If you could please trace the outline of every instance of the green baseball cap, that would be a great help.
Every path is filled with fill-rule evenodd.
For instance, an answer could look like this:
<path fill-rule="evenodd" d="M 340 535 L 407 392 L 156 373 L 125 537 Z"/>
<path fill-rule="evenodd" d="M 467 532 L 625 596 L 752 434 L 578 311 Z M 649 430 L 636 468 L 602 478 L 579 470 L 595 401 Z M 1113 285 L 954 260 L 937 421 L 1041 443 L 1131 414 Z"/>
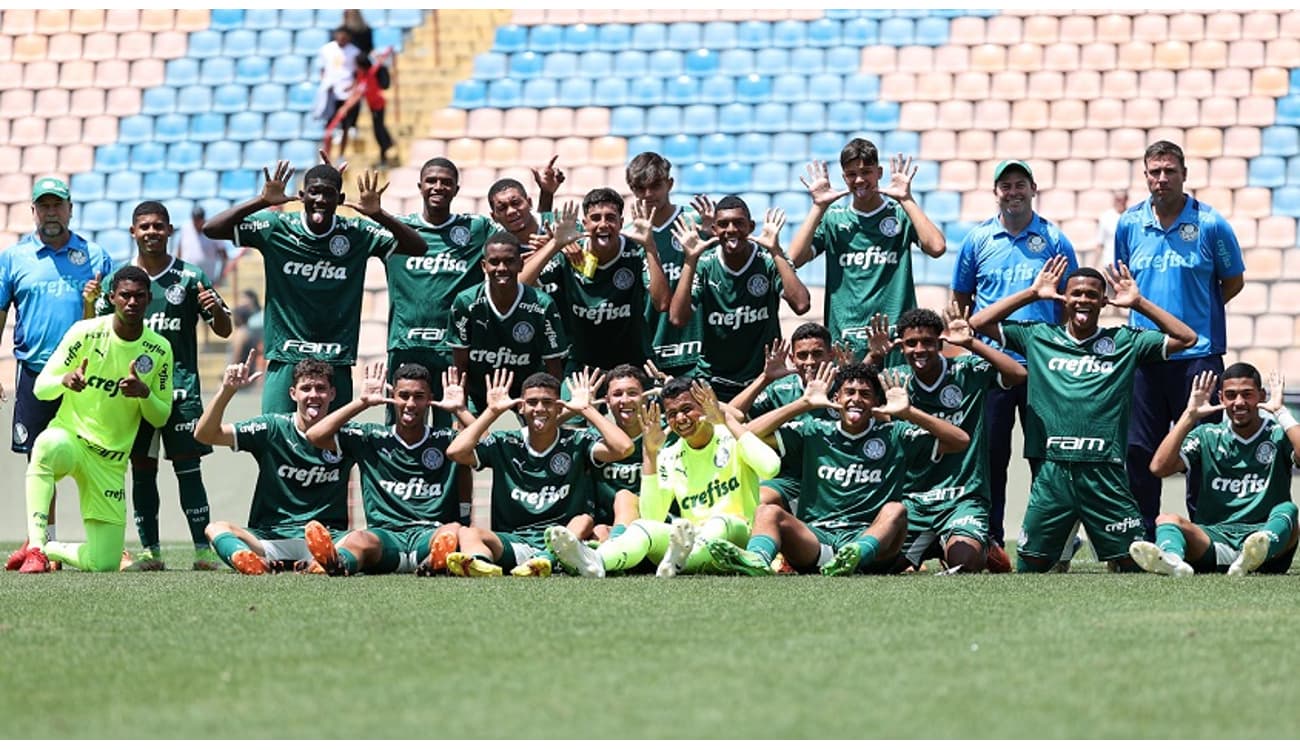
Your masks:
<path fill-rule="evenodd" d="M 64 200 L 70 200 L 70 191 L 66 182 L 57 178 L 51 177 L 45 177 L 37 180 L 33 186 L 32 195 L 33 203 L 45 195 L 54 195 Z"/>
<path fill-rule="evenodd" d="M 1026 162 L 1019 160 L 1005 160 L 1000 163 L 996 167 L 993 175 L 995 184 L 999 181 L 1004 173 L 1011 169 L 1017 169 L 1022 171 L 1027 175 L 1031 182 L 1034 182 L 1033 172 Z"/>

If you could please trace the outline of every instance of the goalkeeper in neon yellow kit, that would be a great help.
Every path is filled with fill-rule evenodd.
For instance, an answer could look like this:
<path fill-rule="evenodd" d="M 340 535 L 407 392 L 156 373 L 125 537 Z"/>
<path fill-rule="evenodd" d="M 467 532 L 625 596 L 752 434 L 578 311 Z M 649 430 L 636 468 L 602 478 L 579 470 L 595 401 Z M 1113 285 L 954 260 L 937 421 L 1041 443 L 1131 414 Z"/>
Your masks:
<path fill-rule="evenodd" d="M 124 546 L 126 522 L 125 481 L 127 459 L 142 417 L 157 428 L 167 422 L 172 404 L 172 352 L 167 340 L 142 324 L 151 296 L 150 278 L 138 266 L 120 268 L 111 281 L 110 296 L 115 314 L 79 321 L 66 334 L 34 385 L 34 395 L 44 401 L 63 396 L 59 410 L 47 429 L 36 440 L 26 475 L 26 505 L 28 520 L 28 541 L 20 573 L 48 572 L 51 559 L 89 571 L 117 571 Z M 46 526 L 57 479 L 70 475 L 76 480 L 87 541 L 83 543 L 46 542 Z"/>

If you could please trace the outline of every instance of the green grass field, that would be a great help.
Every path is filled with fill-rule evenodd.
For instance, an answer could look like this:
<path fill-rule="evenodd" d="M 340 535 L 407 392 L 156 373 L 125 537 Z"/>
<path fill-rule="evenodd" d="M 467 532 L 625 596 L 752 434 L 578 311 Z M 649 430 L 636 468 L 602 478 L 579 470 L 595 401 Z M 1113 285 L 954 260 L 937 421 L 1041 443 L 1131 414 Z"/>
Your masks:
<path fill-rule="evenodd" d="M 818 577 L 736 578 L 487 580 L 425 579 L 403 576 L 337 579 L 289 574 L 260 578 L 214 573 L 0 575 L 0 658 L 8 686 L 0 697 L 0 734 L 7 738 L 902 738 L 1294 738 L 1300 734 L 1297 634 L 1300 610 L 1293 577 L 1172 579 L 1102 574 L 1097 563 L 1078 563 L 1070 575 L 822 579 Z M 188 568 L 189 552 L 169 546 L 169 563 Z"/>

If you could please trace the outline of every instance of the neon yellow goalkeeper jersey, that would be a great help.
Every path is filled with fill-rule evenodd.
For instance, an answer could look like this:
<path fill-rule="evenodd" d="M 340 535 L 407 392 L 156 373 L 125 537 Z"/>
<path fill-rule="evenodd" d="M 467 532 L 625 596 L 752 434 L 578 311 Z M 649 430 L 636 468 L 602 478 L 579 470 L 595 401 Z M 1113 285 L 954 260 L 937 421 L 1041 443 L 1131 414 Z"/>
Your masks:
<path fill-rule="evenodd" d="M 759 496 L 759 481 L 774 477 L 780 466 L 780 459 L 776 452 L 751 433 L 745 432 L 738 441 L 724 425 L 715 425 L 712 440 L 700 450 L 693 449 L 683 439 L 664 448 L 658 456 L 657 472 L 648 475 L 643 472 L 641 483 L 640 510 L 642 518 L 658 521 L 665 519 L 675 500 L 681 517 L 699 525 L 713 516 L 726 515 L 742 518 L 752 524 Z"/>

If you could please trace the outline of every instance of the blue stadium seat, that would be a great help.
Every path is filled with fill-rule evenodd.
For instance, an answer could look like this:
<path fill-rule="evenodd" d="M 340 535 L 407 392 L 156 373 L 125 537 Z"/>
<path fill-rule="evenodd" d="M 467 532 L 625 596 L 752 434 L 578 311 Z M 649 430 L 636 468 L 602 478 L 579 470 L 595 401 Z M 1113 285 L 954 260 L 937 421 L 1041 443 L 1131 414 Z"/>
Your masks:
<path fill-rule="evenodd" d="M 559 96 L 559 88 L 556 80 L 549 78 L 536 78 L 526 82 L 523 87 L 522 100 L 522 106 L 533 108 L 543 108 L 556 106 Z"/>
<path fill-rule="evenodd" d="M 256 85 L 270 81 L 270 61 L 265 58 L 256 56 L 241 57 L 236 64 L 235 83 L 243 85 Z"/>
<path fill-rule="evenodd" d="M 114 228 L 119 226 L 117 222 L 117 207 L 115 202 L 103 200 L 88 202 L 79 207 L 80 216 L 77 227 L 81 230 L 97 231 Z"/>
<path fill-rule="evenodd" d="M 674 169 L 676 186 L 679 191 L 692 194 L 715 192 L 713 167 L 702 163 L 691 163 Z"/>
<path fill-rule="evenodd" d="M 211 87 L 199 85 L 183 87 L 178 93 L 176 111 L 182 114 L 195 114 L 212 110 Z"/>
<path fill-rule="evenodd" d="M 272 65 L 271 81 L 276 83 L 289 84 L 298 83 L 307 79 L 308 71 L 306 59 L 300 56 L 289 56 L 275 59 Z"/>
<path fill-rule="evenodd" d="M 1291 69 L 1290 78 L 1290 83 L 1289 92 L 1292 94 L 1300 94 L 1300 68 Z"/>
<path fill-rule="evenodd" d="M 163 143 L 175 143 L 187 139 L 189 120 L 187 116 L 178 114 L 158 115 L 154 120 L 154 139 Z M 121 128 L 119 124 L 119 140 L 121 140 Z"/>
<path fill-rule="evenodd" d="M 829 73 L 811 75 L 807 82 L 807 99 L 825 102 L 835 102 L 843 99 L 843 77 L 837 74 Z"/>
<path fill-rule="evenodd" d="M 218 196 L 235 201 L 242 201 L 257 193 L 258 181 L 256 173 L 250 170 L 236 170 L 221 172 L 217 194 Z"/>
<path fill-rule="evenodd" d="M 737 31 L 737 43 L 739 47 L 757 50 L 766 50 L 772 46 L 772 26 L 770 22 L 756 21 L 746 21 L 739 24 Z"/>
<path fill-rule="evenodd" d="M 217 196 L 218 176 L 214 171 L 201 169 L 185 173 L 181 182 L 181 196 L 195 200 L 213 197 Z"/>
<path fill-rule="evenodd" d="M 279 15 L 277 10 L 273 9 L 248 9 L 245 16 L 244 25 L 249 28 L 258 29 L 273 29 L 279 24 Z"/>
<path fill-rule="evenodd" d="M 201 64 L 200 83 L 209 86 L 225 84 L 234 82 L 234 61 L 224 57 L 218 57 L 205 59 Z"/>
<path fill-rule="evenodd" d="M 96 232 L 93 240 L 104 249 L 114 264 L 127 263 L 133 256 L 136 249 L 135 243 L 127 230 L 119 229 L 111 229 Z"/>
<path fill-rule="evenodd" d="M 808 152 L 810 160 L 818 160 L 833 163 L 838 161 L 840 152 L 848 139 L 840 133 L 831 131 L 822 131 L 809 135 Z M 832 120 L 832 115 L 828 114 L 828 126 L 835 127 Z M 833 103 L 829 109 L 833 109 Z"/>
<path fill-rule="evenodd" d="M 819 102 L 800 102 L 791 105 L 789 115 L 791 127 L 799 132 L 808 133 L 815 132 L 827 129 L 826 118 L 826 106 Z"/>
<path fill-rule="evenodd" d="M 559 107 L 577 108 L 591 106 L 593 102 L 593 83 L 591 79 L 587 78 L 572 77 L 562 81 L 559 92 Z"/>
<path fill-rule="evenodd" d="M 613 52 L 619 52 L 625 49 L 631 44 L 632 30 L 629 25 L 620 23 L 600 25 L 598 30 L 597 49 L 602 51 Z"/>
<path fill-rule="evenodd" d="M 283 144 L 280 150 L 280 157 L 304 170 L 317 163 L 318 159 L 318 152 L 320 144 L 315 141 L 298 139 L 289 141 Z"/>
<path fill-rule="evenodd" d="M 278 84 L 268 83 L 254 87 L 251 92 L 245 95 L 245 107 L 255 112 L 271 112 L 280 111 L 286 108 L 286 97 L 285 86 Z M 218 112 L 228 112 L 233 111 L 217 107 Z"/>
<path fill-rule="evenodd" d="M 650 74 L 667 78 L 681 74 L 684 70 L 683 55 L 680 51 L 663 49 L 649 53 L 647 66 Z"/>
<path fill-rule="evenodd" d="M 837 20 L 822 17 L 807 24 L 807 44 L 818 47 L 832 47 L 840 44 L 841 32 L 841 23 Z"/>
<path fill-rule="evenodd" d="M 192 114 L 189 124 L 189 134 L 191 139 L 203 143 L 208 143 L 225 138 L 225 115 L 213 113 Z"/>
<path fill-rule="evenodd" d="M 1264 187 L 1271 188 L 1280 187 L 1286 184 L 1286 159 L 1279 156 L 1262 156 L 1249 161 L 1248 184 L 1253 187 Z"/>
<path fill-rule="evenodd" d="M 119 171 L 108 176 L 105 187 L 104 194 L 104 199 L 120 202 L 128 201 L 135 202 L 140 201 L 142 180 L 141 174 L 134 171 Z"/>
<path fill-rule="evenodd" d="M 231 113 L 239 111 L 249 106 L 250 96 L 248 87 L 237 84 L 228 84 L 214 88 L 212 92 L 212 107 L 213 111 L 224 113 Z"/>
<path fill-rule="evenodd" d="M 774 23 L 772 29 L 772 45 L 781 48 L 799 48 L 805 46 L 807 26 L 805 22 L 792 20 L 784 20 Z"/>
<path fill-rule="evenodd" d="M 179 191 L 179 185 L 180 181 L 179 172 L 173 171 L 169 169 L 156 171 L 145 174 L 143 188 L 144 194 L 152 196 L 175 196 Z"/>
<path fill-rule="evenodd" d="M 330 39 L 329 35 L 318 29 L 305 29 L 294 32 L 292 48 L 293 53 L 311 58 L 318 54 L 322 46 Z M 376 49 L 383 49 L 379 43 L 377 37 L 379 30 L 376 28 L 374 39 Z"/>
<path fill-rule="evenodd" d="M 579 59 L 577 54 L 570 52 L 555 52 L 545 56 L 542 67 L 542 75 L 546 77 L 561 80 L 572 77 L 579 76 L 590 78 L 602 76 L 608 73 L 609 68 L 587 69 L 580 68 L 578 63 Z"/>
<path fill-rule="evenodd" d="M 699 159 L 710 164 L 721 164 L 735 161 L 737 157 L 735 139 L 731 136 L 721 133 L 711 133 L 699 139 Z"/>
<path fill-rule="evenodd" d="M 1276 108 L 1276 124 L 1281 125 L 1300 125 L 1300 95 L 1294 94 L 1291 94 L 1277 99 Z"/>
<path fill-rule="evenodd" d="M 206 30 L 190 32 L 188 36 L 187 53 L 188 57 L 201 59 L 222 54 L 222 33 L 218 31 Z"/>
<path fill-rule="evenodd" d="M 397 8 L 388 10 L 387 24 L 391 26 L 405 29 L 415 27 L 424 23 L 425 11 L 417 8 Z"/>
<path fill-rule="evenodd" d="M 303 138 L 301 125 L 302 117 L 296 112 L 276 112 L 267 115 L 264 125 L 265 137 L 271 140 L 285 141 Z M 247 140 L 256 140 L 256 138 L 250 138 Z"/>
<path fill-rule="evenodd" d="M 633 136 L 643 134 L 645 130 L 646 109 L 636 106 L 621 106 L 611 109 L 610 134 L 618 136 Z"/>
<path fill-rule="evenodd" d="M 660 154 L 675 164 L 683 164 L 699 160 L 699 139 L 694 136 L 682 134 L 662 138 Z"/>
<path fill-rule="evenodd" d="M 773 135 L 771 147 L 773 154 L 782 162 L 788 162 L 801 169 L 808 159 L 808 137 L 802 132 L 780 132 Z"/>
<path fill-rule="evenodd" d="M 835 20 L 847 20 L 854 19 L 859 17 L 859 11 L 856 9 L 827 9 L 824 17 Z"/>
<path fill-rule="evenodd" d="M 1287 159 L 1287 183 L 1295 185 L 1300 185 L 1300 156 L 1295 156 Z M 97 158 L 97 164 L 99 163 Z"/>
<path fill-rule="evenodd" d="M 628 103 L 648 106 L 652 106 L 663 103 L 663 78 L 654 76 L 642 76 L 628 81 Z"/>
<path fill-rule="evenodd" d="M 916 44 L 913 20 L 905 18 L 894 17 L 883 20 L 879 27 L 879 43 L 886 45 L 898 47 Z"/>
<path fill-rule="evenodd" d="M 701 79 L 699 97 L 702 102 L 724 103 L 734 101 L 736 97 L 735 81 L 732 77 L 723 75 L 711 75 Z"/>
<path fill-rule="evenodd" d="M 244 143 L 240 168 L 258 170 L 273 167 L 279 156 L 279 144 L 269 140 L 255 140 Z"/>
<path fill-rule="evenodd" d="M 1288 186 L 1273 190 L 1273 214 L 1292 217 L 1300 217 L 1300 187 L 1294 186 Z"/>
<path fill-rule="evenodd" d="M 901 154 L 916 156 L 919 150 L 920 142 L 920 137 L 918 133 L 914 132 L 894 130 L 888 133 L 880 146 L 882 163 L 887 161 L 887 155 Z"/>
<path fill-rule="evenodd" d="M 858 18 L 845 21 L 841 28 L 843 44 L 853 47 L 862 47 L 878 44 L 880 40 L 878 22 L 867 18 Z"/>
<path fill-rule="evenodd" d="M 623 78 L 607 76 L 595 80 L 593 95 L 593 100 L 596 105 L 608 107 L 621 106 L 628 102 L 628 81 Z"/>
<path fill-rule="evenodd" d="M 168 148 L 167 153 L 166 169 L 179 173 L 201 168 L 202 162 L 203 148 L 200 144 L 188 141 L 182 141 L 171 144 Z"/>
<path fill-rule="evenodd" d="M 522 93 L 522 87 L 518 81 L 508 78 L 488 82 L 488 106 L 506 109 L 519 106 Z"/>
<path fill-rule="evenodd" d="M 155 118 L 145 115 L 136 115 L 123 118 L 119 121 L 118 142 L 126 144 L 133 144 L 146 142 L 154 138 L 154 126 Z"/>
<path fill-rule="evenodd" d="M 771 102 L 763 102 L 754 107 L 752 126 L 757 132 L 773 133 L 785 131 L 790 129 L 790 118 L 788 105 Z"/>
<path fill-rule="evenodd" d="M 745 203 L 750 210 L 752 215 L 760 219 L 766 206 L 770 205 L 771 201 L 771 197 L 765 192 L 759 192 L 752 189 L 738 195 Z"/>
<path fill-rule="evenodd" d="M 323 8 L 316 11 L 316 26 L 325 29 L 332 29 L 338 27 L 342 22 L 342 8 Z M 372 16 L 368 18 L 368 23 L 374 26 L 375 22 Z M 367 14 L 374 12 L 366 10 Z"/>
<path fill-rule="evenodd" d="M 526 49 L 528 42 L 528 32 L 526 27 L 512 24 L 496 27 L 493 50 L 498 53 L 513 53 Z"/>
<path fill-rule="evenodd" d="M 697 102 L 698 92 L 698 79 L 687 75 L 682 75 L 666 80 L 663 103 L 681 105 L 693 104 Z"/>
<path fill-rule="evenodd" d="M 223 9 L 213 8 L 210 13 L 210 28 L 219 31 L 228 31 L 242 28 L 244 21 L 244 11 L 241 9 Z"/>
<path fill-rule="evenodd" d="M 773 81 L 767 77 L 756 74 L 750 74 L 736 80 L 736 100 L 743 103 L 761 104 L 770 100 L 773 89 Z"/>
<path fill-rule="evenodd" d="M 142 98 L 140 114 L 149 115 L 156 115 L 170 113 L 175 111 L 177 94 L 176 89 L 169 86 L 159 86 L 151 88 L 146 88 L 142 93 Z"/>
<path fill-rule="evenodd" d="M 790 68 L 790 57 L 789 50 L 773 48 L 756 53 L 754 71 L 764 75 L 777 75 L 789 72 Z"/>
<path fill-rule="evenodd" d="M 69 185 L 72 194 L 78 202 L 94 201 L 103 199 L 105 190 L 105 175 L 99 172 L 90 171 L 71 174 Z"/>
<path fill-rule="evenodd" d="M 395 53 L 400 53 L 404 47 L 404 33 L 402 29 L 392 26 L 382 27 L 374 29 L 373 38 L 376 50 L 382 50 L 391 47 Z"/>
<path fill-rule="evenodd" d="M 868 18 L 878 20 L 884 20 L 897 14 L 892 10 L 881 8 L 863 8 L 859 10 L 859 15 L 864 18 Z"/>
<path fill-rule="evenodd" d="M 811 75 L 820 73 L 825 70 L 825 55 L 823 50 L 810 47 L 793 49 L 790 54 L 790 71 L 803 75 Z"/>
<path fill-rule="evenodd" d="M 542 72 L 543 57 L 530 50 L 510 55 L 509 64 L 509 76 L 516 79 L 525 80 L 538 76 Z"/>
<path fill-rule="evenodd" d="M 720 67 L 720 56 L 716 51 L 701 48 L 686 53 L 684 61 L 686 72 L 693 76 L 701 77 L 717 73 Z"/>
<path fill-rule="evenodd" d="M 702 105 L 698 104 L 688 106 L 683 109 L 681 132 L 696 135 L 706 135 L 717 131 L 717 107 L 710 105 Z"/>
<path fill-rule="evenodd" d="M 264 115 L 259 112 L 245 111 L 229 115 L 226 125 L 231 140 L 242 142 L 258 140 L 264 137 Z M 284 113 L 291 117 L 298 118 L 297 113 L 288 112 Z M 282 114 L 277 112 L 273 114 Z"/>
<path fill-rule="evenodd" d="M 538 52 L 552 52 L 560 50 L 563 42 L 563 31 L 559 26 L 548 24 L 543 24 L 532 27 L 529 34 L 529 42 L 528 49 Z"/>
<path fill-rule="evenodd" d="M 670 49 L 686 51 L 701 48 L 702 30 L 700 23 L 690 22 L 678 22 L 667 26 L 667 44 Z"/>
<path fill-rule="evenodd" d="M 839 75 L 850 75 L 856 73 L 860 66 L 860 49 L 844 46 L 838 46 L 825 49 L 824 69 L 827 73 Z"/>
<path fill-rule="evenodd" d="M 242 148 L 239 142 L 224 140 L 208 144 L 204 151 L 203 168 L 217 171 L 232 170 L 240 168 L 242 159 Z"/>
<path fill-rule="evenodd" d="M 932 16 L 918 19 L 915 24 L 915 41 L 918 45 L 937 47 L 947 43 L 949 36 L 949 20 L 945 18 Z"/>
<path fill-rule="evenodd" d="M 655 135 L 666 136 L 684 132 L 682 125 L 682 110 L 674 106 L 663 105 L 650 107 L 646 112 L 645 121 L 645 132 Z"/>
<path fill-rule="evenodd" d="M 731 194 L 742 192 L 748 188 L 752 180 L 752 169 L 749 165 L 736 162 L 730 162 L 717 167 L 714 175 L 716 188 L 719 192 Z"/>
<path fill-rule="evenodd" d="M 747 104 L 732 103 L 721 106 L 718 111 L 719 132 L 729 134 L 749 133 L 754 114 L 753 107 Z"/>
<path fill-rule="evenodd" d="M 633 48 L 643 50 L 662 50 L 668 47 L 667 38 L 667 27 L 661 23 L 639 23 L 632 27 L 631 43 Z"/>
<path fill-rule="evenodd" d="M 719 73 L 735 77 L 740 77 L 751 74 L 754 70 L 755 64 L 755 52 L 748 49 L 729 49 L 722 52 L 719 56 Z"/>
<path fill-rule="evenodd" d="M 596 78 L 596 87 L 599 88 L 601 80 L 608 78 L 616 78 L 626 76 L 621 71 L 615 70 L 615 57 L 613 53 L 595 50 L 590 50 L 575 56 L 573 75 L 579 75 Z M 553 56 L 548 56 L 547 65 L 552 64 L 549 58 Z M 544 66 L 544 71 L 550 70 Z M 551 75 L 548 71 L 545 75 Z"/>
<path fill-rule="evenodd" d="M 753 132 L 748 132 L 740 135 L 735 139 L 737 155 L 737 159 L 742 162 L 751 164 L 765 162 L 772 158 L 772 137 L 766 134 Z"/>
<path fill-rule="evenodd" d="M 931 258 L 918 251 L 914 251 L 915 283 L 920 284 L 946 286 L 951 283 L 958 253 L 948 253 L 938 258 Z"/>
<path fill-rule="evenodd" d="M 899 113 L 899 104 L 895 102 L 881 101 L 874 101 L 867 104 L 864 109 L 864 121 L 865 127 L 872 130 L 887 131 L 897 128 Z"/>
<path fill-rule="evenodd" d="M 701 42 L 702 47 L 713 50 L 726 50 L 735 47 L 738 42 L 737 24 L 728 22 L 707 22 L 703 28 Z"/>
<path fill-rule="evenodd" d="M 301 119 L 299 138 L 306 140 L 314 140 L 318 142 L 322 140 L 324 136 L 324 123 L 314 117 L 306 116 Z"/>
<path fill-rule="evenodd" d="M 803 185 L 796 183 L 799 189 L 782 190 L 772 197 L 771 206 L 783 209 L 786 214 L 786 228 L 793 226 L 797 227 L 807 215 L 809 209 L 810 199 L 806 191 L 801 190 Z M 759 220 L 764 214 L 756 211 L 755 218 Z"/>
<path fill-rule="evenodd" d="M 256 32 L 244 28 L 223 33 L 222 55 L 238 60 L 246 56 L 250 56 L 256 53 L 257 36 Z"/>
<path fill-rule="evenodd" d="M 283 9 L 280 11 L 279 26 L 289 29 L 311 29 L 316 27 L 315 10 L 311 9 Z M 367 18 L 368 23 L 376 25 L 376 20 L 372 18 Z"/>
<path fill-rule="evenodd" d="M 809 92 L 807 80 L 804 76 L 793 74 L 776 75 L 772 80 L 772 85 L 770 98 L 774 101 L 790 103 L 805 100 Z"/>
<path fill-rule="evenodd" d="M 924 160 L 916 162 L 917 172 L 912 182 L 913 190 L 926 193 L 937 190 L 939 182 L 939 163 L 932 161 Z"/>
<path fill-rule="evenodd" d="M 613 74 L 621 77 L 632 78 L 648 74 L 650 72 L 647 52 L 632 50 L 626 50 L 618 53 L 613 53 L 614 64 L 612 68 Z"/>
<path fill-rule="evenodd" d="M 1289 156 L 1300 154 L 1300 129 L 1289 126 L 1271 126 L 1263 129 L 1261 133 L 1261 154 L 1272 156 Z"/>
<path fill-rule="evenodd" d="M 95 150 L 95 165 L 98 170 L 107 173 L 120 169 L 126 169 L 129 162 L 130 147 L 115 143 L 98 146 Z M 74 195 L 78 194 L 74 190 Z"/>
<path fill-rule="evenodd" d="M 273 59 L 293 53 L 293 32 L 278 28 L 267 28 L 259 33 L 257 54 Z"/>
<path fill-rule="evenodd" d="M 786 189 L 787 181 L 787 165 L 783 162 L 760 162 L 755 165 L 752 170 L 751 186 L 753 190 L 764 192 L 778 192 Z M 751 206 L 751 211 L 755 210 L 755 206 Z"/>
<path fill-rule="evenodd" d="M 473 80 L 462 80 L 455 83 L 451 106 L 464 109 L 471 109 L 483 107 L 486 103 L 486 85 L 483 81 Z"/>
<path fill-rule="evenodd" d="M 164 168 L 166 161 L 167 147 L 160 143 L 148 142 L 135 145 L 131 148 L 130 167 L 133 171 L 144 173 Z"/>
<path fill-rule="evenodd" d="M 662 153 L 662 140 L 656 136 L 644 135 L 637 135 L 627 139 L 627 153 L 632 156 L 646 152 Z"/>
<path fill-rule="evenodd" d="M 165 62 L 165 78 L 168 84 L 175 87 L 197 84 L 199 80 L 199 61 L 191 58 L 178 58 Z"/>
<path fill-rule="evenodd" d="M 598 40 L 597 27 L 582 23 L 564 26 L 563 35 L 562 50 L 578 53 L 596 49 Z"/>
<path fill-rule="evenodd" d="M 944 224 L 942 228 L 945 236 L 946 243 L 950 251 L 960 247 L 965 237 L 975 226 L 977 222 L 961 221 L 952 221 Z M 952 279 L 948 279 L 946 283 L 950 283 Z"/>
<path fill-rule="evenodd" d="M 214 216 L 228 209 L 232 206 L 232 202 L 223 198 L 216 197 L 216 198 L 205 199 L 193 202 L 195 204 L 200 206 L 204 209 L 206 216 Z"/>
<path fill-rule="evenodd" d="M 304 82 L 299 84 L 286 87 L 287 99 L 286 107 L 290 110 L 300 112 L 311 112 L 315 103 L 316 87 L 310 83 Z"/>
<path fill-rule="evenodd" d="M 924 201 L 920 201 L 927 216 L 936 223 L 956 221 L 960 219 L 961 194 L 957 192 L 936 190 L 926 194 Z M 915 182 L 912 187 L 915 189 Z"/>
<path fill-rule="evenodd" d="M 843 89 L 845 98 L 857 102 L 874 102 L 879 98 L 880 86 L 879 77 L 873 74 L 861 73 L 845 76 Z"/>

